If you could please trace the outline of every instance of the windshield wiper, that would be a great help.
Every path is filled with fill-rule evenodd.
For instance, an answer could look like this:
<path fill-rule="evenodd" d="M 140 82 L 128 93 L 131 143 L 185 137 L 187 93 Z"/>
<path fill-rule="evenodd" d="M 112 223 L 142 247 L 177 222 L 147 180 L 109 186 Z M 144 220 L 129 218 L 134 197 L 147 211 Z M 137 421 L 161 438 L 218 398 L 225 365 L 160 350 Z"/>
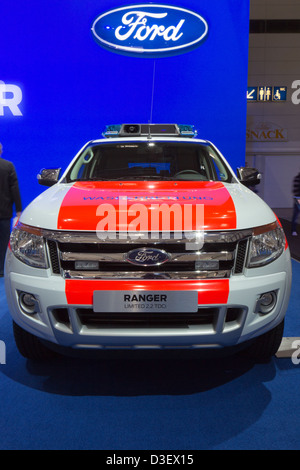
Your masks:
<path fill-rule="evenodd" d="M 108 181 L 111 179 L 100 177 L 93 177 L 89 178 L 78 178 L 73 181 L 83 181 L 87 182 L 92 181 Z"/>
<path fill-rule="evenodd" d="M 173 177 L 154 175 L 133 175 L 131 176 L 124 176 L 116 178 L 93 177 L 89 178 L 77 178 L 73 180 L 70 180 L 70 182 L 81 182 L 102 181 L 114 181 L 129 180 L 127 181 L 134 180 L 151 180 L 151 179 L 164 181 L 169 180 L 175 180 L 175 178 Z"/>
<path fill-rule="evenodd" d="M 124 176 L 117 178 L 115 178 L 111 179 L 115 181 L 120 180 L 127 180 L 129 181 L 135 179 L 141 180 L 146 179 L 154 179 L 165 180 L 174 179 L 171 177 L 155 175 L 133 175 L 131 176 Z"/>

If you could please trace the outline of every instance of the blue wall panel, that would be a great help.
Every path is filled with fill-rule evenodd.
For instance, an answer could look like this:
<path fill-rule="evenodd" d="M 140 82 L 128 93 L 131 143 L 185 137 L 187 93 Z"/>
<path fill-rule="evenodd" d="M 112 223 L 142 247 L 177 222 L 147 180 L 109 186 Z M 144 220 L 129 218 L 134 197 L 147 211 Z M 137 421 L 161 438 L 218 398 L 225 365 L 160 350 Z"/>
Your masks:
<path fill-rule="evenodd" d="M 170 122 L 194 124 L 198 130 L 199 137 L 211 140 L 218 146 L 233 167 L 244 164 L 245 157 L 246 103 L 248 55 L 249 15 L 249 0 L 184 0 L 169 2 L 160 2 L 179 6 L 200 14 L 208 22 L 209 30 L 207 38 L 199 47 L 187 53 L 171 57 L 149 58 L 136 58 L 113 53 L 100 47 L 93 39 L 91 29 L 94 19 L 103 12 L 130 3 L 117 0 L 50 0 L 46 2 L 37 0 L 1 0 L 0 11 L 0 84 L 15 84 L 22 89 L 22 100 L 19 105 L 22 115 L 15 116 L 7 105 L 1 108 L 1 99 L 12 97 L 9 92 L 0 94 L 0 140 L 4 148 L 3 157 L 13 161 L 18 171 L 24 206 L 44 189 L 36 183 L 36 175 L 42 167 L 65 166 L 85 142 L 100 136 L 105 124 L 129 122 L 149 122 L 152 113 L 152 122 Z"/>

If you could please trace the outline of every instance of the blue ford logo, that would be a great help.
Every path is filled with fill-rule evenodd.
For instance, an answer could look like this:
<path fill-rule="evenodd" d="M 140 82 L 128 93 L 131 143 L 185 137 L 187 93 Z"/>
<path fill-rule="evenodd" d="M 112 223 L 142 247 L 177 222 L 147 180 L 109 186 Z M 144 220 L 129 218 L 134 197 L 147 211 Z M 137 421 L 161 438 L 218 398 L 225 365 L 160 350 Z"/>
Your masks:
<path fill-rule="evenodd" d="M 197 13 L 178 7 L 168 5 L 150 4 L 140 4 L 117 8 L 106 12 L 97 17 L 92 26 L 92 32 L 95 39 L 99 45 L 111 51 L 121 54 L 143 57 L 160 57 L 181 54 L 189 51 L 200 45 L 207 35 L 208 31 L 208 26 L 206 21 Z"/>
<path fill-rule="evenodd" d="M 129 262 L 136 265 L 145 266 L 153 266 L 160 265 L 166 262 L 170 259 L 169 255 L 163 250 L 152 248 L 142 248 L 140 249 L 136 249 L 132 250 L 125 255 L 125 259 Z"/>

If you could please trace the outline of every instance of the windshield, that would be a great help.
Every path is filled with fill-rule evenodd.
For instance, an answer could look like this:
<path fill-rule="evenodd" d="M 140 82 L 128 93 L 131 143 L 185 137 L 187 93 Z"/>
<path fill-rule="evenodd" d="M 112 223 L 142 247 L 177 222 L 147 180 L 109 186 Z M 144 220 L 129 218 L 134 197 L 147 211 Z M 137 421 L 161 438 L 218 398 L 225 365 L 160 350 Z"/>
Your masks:
<path fill-rule="evenodd" d="M 78 181 L 127 180 L 169 180 L 214 181 L 232 182 L 232 175 L 224 162 L 211 145 L 205 143 L 177 142 L 151 142 L 117 142 L 101 144 L 90 144 L 79 156 L 68 173 L 66 178 L 68 182 Z"/>

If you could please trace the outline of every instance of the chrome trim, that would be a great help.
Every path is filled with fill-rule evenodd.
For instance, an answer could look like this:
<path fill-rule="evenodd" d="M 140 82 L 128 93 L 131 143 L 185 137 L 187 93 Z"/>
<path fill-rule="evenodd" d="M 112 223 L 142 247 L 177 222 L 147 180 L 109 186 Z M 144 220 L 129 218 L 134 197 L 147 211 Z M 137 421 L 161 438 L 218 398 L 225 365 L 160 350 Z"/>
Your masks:
<path fill-rule="evenodd" d="M 141 248 L 136 248 L 128 252 L 123 254 L 123 262 L 127 263 L 126 262 L 136 266 L 143 266 L 145 267 L 150 266 L 154 266 L 153 267 L 162 265 L 166 263 L 170 260 L 170 254 L 163 250 L 156 248 L 150 247 L 152 248 L 139 247 Z M 138 261 L 136 257 L 132 260 L 131 257 L 135 252 L 138 255 L 149 252 L 149 251 L 156 252 L 156 256 L 161 256 L 163 259 L 156 262 L 150 263 L 145 260 L 145 262 L 139 260 Z"/>
<path fill-rule="evenodd" d="M 230 261 L 234 259 L 234 252 L 227 252 L 206 252 L 176 253 L 169 253 L 169 259 L 168 263 L 202 261 Z M 124 253 L 82 253 L 60 252 L 60 259 L 64 261 L 96 261 L 108 263 L 113 262 L 128 262 L 124 258 Z"/>
<path fill-rule="evenodd" d="M 174 272 L 146 272 L 142 271 L 128 272 L 113 272 L 83 271 L 65 270 L 62 275 L 66 279 L 114 280 L 157 280 L 161 279 L 166 280 L 187 280 L 210 279 L 220 279 L 230 278 L 231 270 L 214 271 Z"/>
<path fill-rule="evenodd" d="M 55 241 L 57 245 L 57 252 L 58 262 L 95 261 L 105 264 L 99 267 L 99 271 L 86 271 L 82 269 L 76 270 L 68 266 L 66 270 L 60 266 L 61 275 L 66 279 L 144 279 L 205 279 L 228 278 L 235 273 L 235 268 L 238 244 L 240 241 L 249 240 L 252 235 L 252 229 L 234 231 L 204 232 L 204 242 L 199 246 L 195 243 L 191 243 L 191 236 L 176 239 L 175 234 L 171 234 L 169 238 L 163 238 L 164 234 L 160 232 L 158 240 L 149 239 L 145 240 L 141 239 L 138 232 L 136 238 L 125 239 L 121 238 L 103 241 L 105 252 L 98 251 L 99 244 L 101 249 L 101 241 L 95 232 L 73 232 L 53 231 L 41 229 L 43 236 L 49 241 Z M 164 249 L 169 257 L 165 271 L 157 271 L 154 264 L 151 271 L 143 271 L 137 265 L 137 272 L 125 268 L 129 262 L 124 259 L 127 253 L 131 251 L 134 244 L 146 249 L 150 244 L 152 248 Z M 188 271 L 169 271 L 170 265 L 173 270 L 177 263 L 192 262 L 203 262 L 203 269 L 192 269 Z M 93 253 L 76 252 L 80 248 L 79 244 L 88 243 Z M 231 268 L 218 269 L 217 262 L 233 261 Z M 63 244 L 74 244 L 78 245 L 75 252 L 64 250 Z M 109 267 L 110 263 L 122 263 L 122 270 L 114 271 Z M 222 250 L 222 244 L 232 243 L 232 251 Z M 210 245 L 215 249 L 214 244 L 218 244 L 218 251 L 210 251 Z M 199 251 L 206 244 L 206 252 Z M 170 252 L 167 248 L 170 244 Z M 106 268 L 110 271 L 102 271 Z M 175 247 L 176 252 L 172 253 Z"/>
<path fill-rule="evenodd" d="M 158 236 L 151 238 L 151 232 L 149 239 L 149 234 L 142 234 L 141 232 L 137 232 L 136 237 L 130 234 L 130 237 L 121 237 L 114 239 L 108 239 L 104 240 L 97 236 L 97 232 L 76 232 L 52 231 L 45 229 L 41 229 L 42 235 L 47 239 L 56 241 L 62 243 L 93 243 L 97 244 L 101 243 L 110 244 L 134 244 L 138 243 L 142 245 L 150 244 L 154 245 L 162 243 L 182 244 L 193 243 L 193 237 L 183 233 L 183 237 L 179 239 L 175 238 L 176 234 L 173 233 L 169 234 L 159 233 Z M 204 232 L 204 243 L 233 243 L 252 236 L 252 229 L 248 229 L 244 230 L 230 231 Z M 171 235 L 166 237 L 163 235 Z"/>

